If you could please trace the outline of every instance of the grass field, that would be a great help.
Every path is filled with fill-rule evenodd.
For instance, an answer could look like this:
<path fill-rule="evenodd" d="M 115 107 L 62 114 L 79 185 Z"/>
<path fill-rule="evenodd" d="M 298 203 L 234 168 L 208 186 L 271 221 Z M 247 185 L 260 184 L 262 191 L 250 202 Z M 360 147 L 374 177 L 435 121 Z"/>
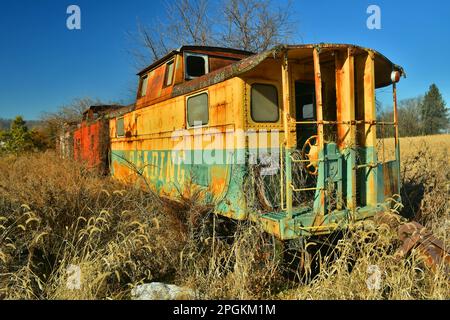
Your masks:
<path fill-rule="evenodd" d="M 263 254 L 267 241 L 260 227 L 247 223 L 235 224 L 230 237 L 224 236 L 218 220 L 196 201 L 197 193 L 179 199 L 178 203 L 167 204 L 153 194 L 122 185 L 109 178 L 101 178 L 72 161 L 62 161 L 52 153 L 0 157 L 0 298 L 13 299 L 129 299 L 132 288 L 139 284 L 158 281 L 194 288 L 203 299 L 450 299 L 450 283 L 441 269 L 433 271 L 425 267 L 416 251 L 409 258 L 398 261 L 393 254 L 398 245 L 397 235 L 384 225 L 378 226 L 370 222 L 355 224 L 336 245 L 333 263 L 328 263 L 328 258 L 321 258 L 321 271 L 307 282 L 291 281 L 286 278 L 280 265 Z M 450 154 L 450 135 L 401 139 L 403 195 L 403 214 L 425 225 L 449 245 L 450 216 L 449 212 Z M 67 287 L 68 271 L 71 265 L 80 266 L 83 284 L 79 290 L 72 290 Z M 374 265 L 381 274 L 380 288 L 370 290 L 367 283 Z M 394 142 L 386 141 L 385 148 Z"/>

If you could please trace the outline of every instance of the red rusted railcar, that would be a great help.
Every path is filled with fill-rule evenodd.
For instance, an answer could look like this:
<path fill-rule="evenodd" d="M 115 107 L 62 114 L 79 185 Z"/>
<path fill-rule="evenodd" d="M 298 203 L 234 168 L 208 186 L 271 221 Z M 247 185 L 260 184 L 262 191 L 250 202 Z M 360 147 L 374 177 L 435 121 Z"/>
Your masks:
<path fill-rule="evenodd" d="M 111 105 L 104 105 L 100 106 L 93 106 L 84 112 L 82 121 L 73 132 L 73 158 L 78 161 L 83 162 L 90 168 L 98 170 L 101 174 L 107 174 L 109 171 L 109 152 L 110 148 L 109 133 L 109 121 L 108 114 L 117 109 L 123 108 L 123 106 Z"/>

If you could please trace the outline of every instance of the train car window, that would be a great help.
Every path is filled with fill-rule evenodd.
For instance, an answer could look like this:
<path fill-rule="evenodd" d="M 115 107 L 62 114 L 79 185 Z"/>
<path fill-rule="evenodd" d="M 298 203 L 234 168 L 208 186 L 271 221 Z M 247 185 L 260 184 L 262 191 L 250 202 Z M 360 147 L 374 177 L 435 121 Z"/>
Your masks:
<path fill-rule="evenodd" d="M 314 118 L 314 104 L 310 103 L 312 104 L 307 104 L 303 105 L 302 114 L 302 118 L 306 120 L 313 120 Z"/>
<path fill-rule="evenodd" d="M 279 119 L 278 92 L 277 88 L 275 86 L 266 84 L 253 84 L 251 92 L 251 114 L 253 121 L 258 122 L 277 122 Z"/>
<path fill-rule="evenodd" d="M 191 53 L 185 52 L 185 79 L 188 80 L 196 78 L 204 75 L 209 72 L 208 57 L 207 55 Z"/>
<path fill-rule="evenodd" d="M 204 125 L 208 124 L 209 120 L 208 101 L 208 93 L 203 93 L 192 97 L 187 98 L 187 119 L 189 127 Z"/>
<path fill-rule="evenodd" d="M 141 83 L 139 92 L 139 96 L 142 97 L 146 96 L 148 84 L 148 75 L 146 75 L 141 78 Z"/>
<path fill-rule="evenodd" d="M 123 137 L 125 136 L 124 123 L 124 118 L 117 118 L 116 121 L 116 136 L 119 137 Z"/>
<path fill-rule="evenodd" d="M 165 75 L 165 81 L 164 79 L 165 86 L 169 86 L 172 85 L 173 81 L 174 62 L 174 59 L 166 64 Z"/>

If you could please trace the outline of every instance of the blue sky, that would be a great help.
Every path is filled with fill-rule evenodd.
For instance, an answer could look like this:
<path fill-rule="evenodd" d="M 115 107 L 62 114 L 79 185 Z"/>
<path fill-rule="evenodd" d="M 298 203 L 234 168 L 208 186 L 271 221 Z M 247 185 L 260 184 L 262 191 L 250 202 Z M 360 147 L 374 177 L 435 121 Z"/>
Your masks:
<path fill-rule="evenodd" d="M 162 15 L 162 1 L 138 0 L 121 1 L 93 0 L 0 0 L 0 117 L 9 118 L 21 113 L 27 119 L 37 119 L 45 111 L 52 111 L 78 97 L 90 97 L 108 101 L 131 102 L 137 82 L 136 69 L 128 49 L 132 42 L 126 32 L 135 31 L 137 19 L 145 23 Z M 328 42 L 351 43 L 374 48 L 405 68 L 408 77 L 399 83 L 399 99 L 417 96 L 424 93 L 433 81 L 438 85 L 446 101 L 450 102 L 450 64 L 445 58 L 450 49 L 450 1 L 387 1 L 373 0 L 313 1 L 293 0 L 294 18 L 299 25 L 293 43 L 305 43 Z M 82 31 L 69 31 L 66 27 L 66 8 L 72 4 L 80 5 L 82 13 Z M 366 10 L 370 4 L 377 4 L 381 9 L 382 30 L 369 30 L 366 26 L 367 15 Z"/>

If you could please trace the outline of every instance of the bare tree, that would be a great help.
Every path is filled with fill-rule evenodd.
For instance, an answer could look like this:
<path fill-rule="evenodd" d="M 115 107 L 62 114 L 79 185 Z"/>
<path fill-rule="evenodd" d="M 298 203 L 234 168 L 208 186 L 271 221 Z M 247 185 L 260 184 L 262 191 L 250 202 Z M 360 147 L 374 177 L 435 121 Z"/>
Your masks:
<path fill-rule="evenodd" d="M 137 34 L 133 36 L 138 49 L 132 51 L 140 67 L 160 58 L 170 50 L 186 44 L 197 45 L 214 45 L 259 52 L 291 39 L 295 26 L 292 16 L 292 7 L 290 1 L 285 5 L 277 7 L 272 0 L 222 0 L 214 5 L 208 0 L 173 0 L 166 3 L 165 15 L 162 20 L 156 19 L 152 24 L 146 25 L 138 22 Z"/>
<path fill-rule="evenodd" d="M 402 100 L 399 103 L 399 119 L 402 119 L 399 123 L 399 131 L 402 136 L 417 136 L 421 134 L 423 126 L 426 124 L 422 123 L 421 114 L 421 106 L 423 103 L 423 96 L 418 96 L 418 97 Z"/>
<path fill-rule="evenodd" d="M 70 103 L 66 105 L 61 106 L 56 112 L 52 113 L 44 113 L 43 119 L 56 119 L 63 122 L 77 122 L 81 120 L 84 111 L 85 111 L 94 105 L 101 105 L 102 103 L 99 99 L 83 98 L 76 98 Z"/>
<path fill-rule="evenodd" d="M 169 51 L 163 30 L 165 30 L 163 24 L 158 20 L 150 26 L 145 25 L 138 21 L 137 31 L 137 35 L 132 35 L 133 39 L 137 39 L 138 45 L 138 49 L 133 49 L 132 53 L 137 59 L 138 68 L 141 68 L 143 65 L 148 64 L 149 61 L 156 61 Z"/>
<path fill-rule="evenodd" d="M 153 23 L 149 24 L 144 24 L 138 21 L 137 34 L 129 34 L 137 46 L 130 52 L 135 56 L 139 68 L 159 59 L 171 50 L 185 44 L 198 45 L 213 45 L 218 43 L 213 39 L 211 27 L 214 23 L 211 21 L 210 16 L 211 9 L 208 0 L 175 0 L 165 3 L 165 12 L 164 19 L 155 19 Z"/>
<path fill-rule="evenodd" d="M 270 0 L 232 0 L 225 1 L 222 9 L 225 20 L 226 26 L 221 35 L 221 41 L 222 45 L 241 49 L 256 52 L 264 51 L 278 44 L 288 41 L 292 36 L 294 29 L 294 23 L 292 19 L 291 1 L 284 7 L 275 8 Z"/>
<path fill-rule="evenodd" d="M 417 97 L 401 100 L 398 105 L 398 116 L 401 120 L 398 125 L 400 136 L 408 137 L 413 136 L 417 136 L 422 134 L 422 130 L 425 125 L 421 116 L 421 107 L 423 103 L 423 96 L 417 96 Z M 378 113 L 378 120 L 385 122 L 391 122 L 394 120 L 394 116 L 392 106 Z M 394 136 L 394 128 L 390 126 L 378 126 L 377 135 L 380 137 L 390 137 Z"/>
<path fill-rule="evenodd" d="M 73 100 L 70 104 L 62 106 L 55 112 L 48 112 L 44 113 L 41 117 L 41 121 L 43 122 L 43 129 L 50 140 L 54 143 L 59 132 L 65 123 L 77 123 L 81 121 L 84 110 L 85 111 L 91 106 L 96 105 L 100 105 L 103 103 L 99 100 L 95 100 L 90 98 L 78 98 Z"/>
<path fill-rule="evenodd" d="M 168 37 L 171 42 L 179 45 L 187 41 L 191 44 L 202 45 L 210 45 L 213 41 L 211 35 L 211 28 L 212 22 L 209 17 L 209 13 L 210 9 L 208 0 L 176 0 L 167 4 L 168 22 L 168 26 L 171 32 L 167 34 Z"/>

